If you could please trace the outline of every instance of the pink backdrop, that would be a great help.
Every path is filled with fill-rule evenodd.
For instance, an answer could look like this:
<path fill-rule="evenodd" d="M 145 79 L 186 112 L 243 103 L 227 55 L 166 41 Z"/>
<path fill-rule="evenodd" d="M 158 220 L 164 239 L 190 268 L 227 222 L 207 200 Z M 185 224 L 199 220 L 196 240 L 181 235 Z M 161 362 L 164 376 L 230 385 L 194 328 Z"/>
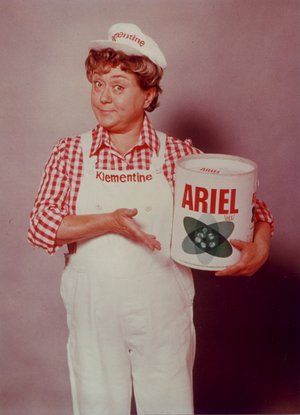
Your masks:
<path fill-rule="evenodd" d="M 206 273 L 197 273 L 196 321 L 198 329 L 198 353 L 195 376 L 197 412 L 246 411 L 251 409 L 255 412 L 300 412 L 299 391 L 299 355 L 296 347 L 300 344 L 297 332 L 300 314 L 296 304 L 299 291 L 299 237 L 297 232 L 299 205 L 299 143 L 299 44 L 300 2 L 291 0 L 109 0 L 37 1 L 1 0 L 0 7 L 2 71 L 1 82 L 1 95 L 3 99 L 1 169 L 2 188 L 1 311 L 1 394 L 0 412 L 4 415 L 71 415 L 71 410 L 65 348 L 67 333 L 64 310 L 59 294 L 60 275 L 63 265 L 62 252 L 51 257 L 25 243 L 28 219 L 45 161 L 58 138 L 78 134 L 96 125 L 89 104 L 89 83 L 85 80 L 84 63 L 88 40 L 104 37 L 111 24 L 118 22 L 134 22 L 156 39 L 165 53 L 169 65 L 164 76 L 161 106 L 151 117 L 157 128 L 182 138 L 191 138 L 203 151 L 236 154 L 255 160 L 259 164 L 260 180 L 259 196 L 266 200 L 276 218 L 277 229 L 273 240 L 270 260 L 262 272 L 252 280 L 221 281 Z M 241 373 L 238 368 L 238 360 L 231 360 L 237 372 L 222 372 L 222 366 L 229 359 L 219 353 L 224 347 L 230 354 L 227 329 L 231 333 L 245 326 L 245 322 L 235 318 L 242 310 L 254 337 L 264 333 L 264 357 L 244 380 L 245 389 L 260 397 L 254 404 L 251 393 L 240 396 Z M 240 350 L 246 350 L 246 341 L 239 340 Z M 284 379 L 284 387 L 276 381 L 276 377 Z M 220 346 L 212 353 L 214 340 Z M 229 379 L 237 385 L 228 389 Z M 259 388 L 255 384 L 258 378 L 263 379 Z M 272 385 L 263 390 L 269 379 Z M 211 343 L 205 342 L 212 332 Z M 253 342 L 257 354 L 262 353 Z M 232 343 L 237 344 L 236 333 Z M 271 352 L 272 360 L 267 364 Z"/>

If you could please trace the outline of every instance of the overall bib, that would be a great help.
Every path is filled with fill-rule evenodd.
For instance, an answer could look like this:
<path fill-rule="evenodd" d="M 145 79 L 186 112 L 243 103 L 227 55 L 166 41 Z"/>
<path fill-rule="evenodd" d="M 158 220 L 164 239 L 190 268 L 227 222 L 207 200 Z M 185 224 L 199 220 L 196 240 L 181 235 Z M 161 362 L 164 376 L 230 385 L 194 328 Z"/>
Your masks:
<path fill-rule="evenodd" d="M 192 371 L 195 352 L 195 334 L 192 316 L 194 288 L 191 270 L 176 263 L 170 258 L 170 244 L 172 223 L 173 199 L 171 189 L 162 171 L 164 159 L 166 136 L 157 132 L 160 142 L 160 152 L 152 157 L 150 170 L 97 170 L 95 166 L 96 158 L 89 156 L 92 139 L 92 133 L 82 134 L 81 143 L 83 154 L 83 173 L 77 203 L 77 214 L 86 214 L 111 212 L 119 208 L 138 208 L 138 213 L 134 218 L 145 232 L 155 235 L 162 245 L 161 251 L 154 251 L 119 235 L 109 234 L 94 238 L 77 244 L 77 253 L 67 256 L 61 284 L 61 294 L 66 308 L 69 333 L 67 348 L 74 415 L 130 415 L 132 386 L 133 387 L 138 415 L 189 415 L 193 414 Z"/>

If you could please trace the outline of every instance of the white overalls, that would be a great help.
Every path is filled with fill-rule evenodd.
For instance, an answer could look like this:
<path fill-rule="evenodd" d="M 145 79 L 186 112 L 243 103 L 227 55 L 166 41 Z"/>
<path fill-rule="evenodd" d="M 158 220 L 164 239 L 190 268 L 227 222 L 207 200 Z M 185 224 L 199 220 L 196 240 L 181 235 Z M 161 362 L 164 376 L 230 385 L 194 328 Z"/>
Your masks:
<path fill-rule="evenodd" d="M 193 414 L 192 373 L 195 350 L 195 335 L 192 317 L 192 306 L 194 291 L 192 275 L 189 269 L 175 263 L 170 257 L 170 244 L 172 220 L 173 200 L 171 189 L 162 171 L 164 160 L 166 136 L 157 132 L 160 142 L 159 156 L 153 155 L 150 170 L 105 171 L 111 181 L 101 181 L 95 167 L 95 157 L 89 157 L 92 137 L 90 132 L 81 136 L 83 155 L 83 172 L 77 204 L 77 214 L 83 214 L 111 212 L 119 208 L 138 208 L 138 214 L 135 218 L 145 232 L 155 235 L 161 244 L 163 250 L 153 252 L 148 248 L 115 234 L 108 234 L 78 244 L 76 254 L 67 255 L 67 263 L 62 277 L 61 292 L 67 312 L 69 335 L 67 347 L 74 415 L 126 415 L 130 413 L 132 384 L 133 385 L 138 415 Z M 131 181 L 133 173 L 153 178 L 145 181 Z"/>

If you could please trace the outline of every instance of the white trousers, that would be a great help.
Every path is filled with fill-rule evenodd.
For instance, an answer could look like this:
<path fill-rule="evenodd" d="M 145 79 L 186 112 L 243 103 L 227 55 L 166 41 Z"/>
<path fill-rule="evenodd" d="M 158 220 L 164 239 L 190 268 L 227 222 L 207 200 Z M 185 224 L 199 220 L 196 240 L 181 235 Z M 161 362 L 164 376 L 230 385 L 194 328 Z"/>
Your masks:
<path fill-rule="evenodd" d="M 192 294 L 179 282 L 191 277 L 187 273 L 185 277 L 176 265 L 171 273 L 170 268 L 158 270 L 150 274 L 139 276 L 115 276 L 109 280 L 102 278 L 100 272 L 86 271 L 73 266 L 71 261 L 63 273 L 61 288 L 61 293 L 67 310 L 68 324 L 70 333 L 67 348 L 73 401 L 74 415 L 130 415 L 131 391 L 133 386 L 138 415 L 193 415 L 192 372 L 195 350 L 195 335 L 192 317 Z"/>

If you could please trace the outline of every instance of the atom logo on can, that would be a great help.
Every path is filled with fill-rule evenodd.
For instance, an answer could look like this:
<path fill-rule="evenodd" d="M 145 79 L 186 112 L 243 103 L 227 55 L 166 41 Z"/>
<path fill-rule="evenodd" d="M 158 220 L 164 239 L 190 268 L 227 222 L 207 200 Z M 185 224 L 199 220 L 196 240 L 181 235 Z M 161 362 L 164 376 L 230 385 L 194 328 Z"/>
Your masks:
<path fill-rule="evenodd" d="M 209 224 L 191 217 L 185 217 L 183 221 L 184 227 L 187 234 L 182 243 L 182 248 L 185 253 L 190 254 L 196 254 L 200 263 L 206 264 L 210 263 L 209 258 L 218 257 L 224 258 L 229 257 L 232 253 L 232 248 L 227 239 L 233 231 L 234 227 L 234 223 L 225 221 L 209 223 Z M 202 254 L 209 254 L 209 256 L 204 255 Z"/>

